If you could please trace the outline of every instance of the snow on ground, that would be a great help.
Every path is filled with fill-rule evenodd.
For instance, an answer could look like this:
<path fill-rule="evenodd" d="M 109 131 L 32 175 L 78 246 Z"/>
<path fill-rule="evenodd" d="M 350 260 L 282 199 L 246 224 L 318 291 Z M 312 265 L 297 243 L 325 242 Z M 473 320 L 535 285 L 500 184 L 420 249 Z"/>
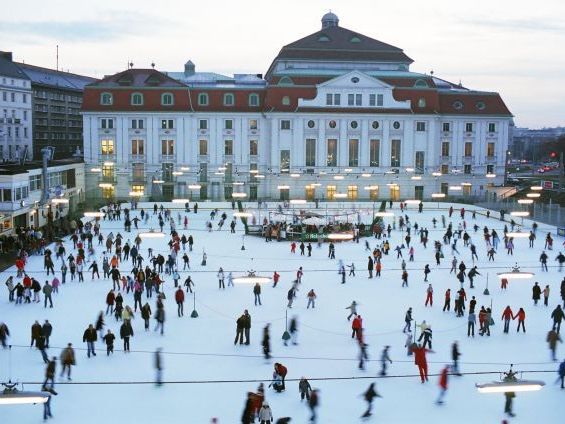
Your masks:
<path fill-rule="evenodd" d="M 491 337 L 466 338 L 466 319 L 442 311 L 444 291 L 451 286 L 454 298 L 460 283 L 449 273 L 451 256 L 447 245 L 442 266 L 436 267 L 433 255 L 433 240 L 441 240 L 443 228 L 433 229 L 431 219 L 448 213 L 437 209 L 438 204 L 426 204 L 422 215 L 411 206 L 408 216 L 431 231 L 427 250 L 412 236 L 416 251 L 414 263 L 408 262 L 409 288 L 401 288 L 400 263 L 392 253 L 384 257 L 382 278 L 367 279 L 365 243 L 336 243 L 336 258 L 357 266 L 357 276 L 340 285 L 336 261 L 327 259 L 327 244 L 313 248 L 312 258 L 291 254 L 288 241 L 266 243 L 262 238 L 245 237 L 246 251 L 240 250 L 243 226 L 239 222 L 236 235 L 229 233 L 230 204 L 219 204 L 229 217 L 223 231 L 203 231 L 212 203 L 202 203 L 198 214 L 189 213 L 189 230 L 179 232 L 195 236 L 191 275 L 196 284 L 198 319 L 189 318 L 193 303 L 187 298 L 184 318 L 177 318 L 172 278 L 166 277 L 166 312 L 165 335 L 144 331 L 140 315 L 133 320 L 135 335 L 131 341 L 131 354 L 121 352 L 122 342 L 116 339 L 116 353 L 106 358 L 104 343 L 97 342 L 98 355 L 88 360 L 81 338 L 84 330 L 105 307 L 105 297 L 111 286 L 111 280 L 92 280 L 85 270 L 86 283 L 67 282 L 54 297 L 55 309 L 44 309 L 42 303 L 15 307 L 3 292 L 0 301 L 0 321 L 6 322 L 12 333 L 12 379 L 27 382 L 42 382 L 45 372 L 40 353 L 28 347 L 32 321 L 49 319 L 54 327 L 49 355 L 58 355 L 68 341 L 77 349 L 77 366 L 73 368 L 73 384 L 56 386 L 59 394 L 52 402 L 54 421 L 61 424 L 115 422 L 209 423 L 216 416 L 221 424 L 239 423 L 247 391 L 255 391 L 259 383 L 217 383 L 146 385 L 78 385 L 86 382 L 154 381 L 153 351 L 162 346 L 165 381 L 270 380 L 274 360 L 284 363 L 289 369 L 288 379 L 306 376 L 320 392 L 319 423 L 357 423 L 366 405 L 361 395 L 373 380 L 383 398 L 376 400 L 373 421 L 385 423 L 442 422 L 500 423 L 503 418 L 503 394 L 478 394 L 474 383 L 498 380 L 498 374 L 451 377 L 445 405 L 439 407 L 433 404 L 438 394 L 437 376 L 431 376 L 428 384 L 421 384 L 418 377 L 377 379 L 312 381 L 322 377 L 369 377 L 378 375 L 380 353 L 384 345 L 391 345 L 390 376 L 417 375 L 417 368 L 406 354 L 402 330 L 405 311 L 411 305 L 418 323 L 424 319 L 433 326 L 433 354 L 427 355 L 431 374 L 438 373 L 450 360 L 451 342 L 459 339 L 463 372 L 506 371 L 512 362 L 517 370 L 556 370 L 558 364 L 551 362 L 545 338 L 551 323 L 549 315 L 559 301 L 559 284 L 564 274 L 558 272 L 554 259 L 564 240 L 555 236 L 555 229 L 540 224 L 534 250 L 528 248 L 528 239 L 515 239 L 515 256 L 508 256 L 500 246 L 495 264 L 487 262 L 481 227 L 493 225 L 502 237 L 503 222 L 477 214 L 476 221 L 467 213 L 468 230 L 477 247 L 480 260 L 476 288 L 466 292 L 477 297 L 477 310 L 492 303 L 495 324 Z M 563 392 L 555 384 L 556 372 L 541 374 L 524 374 L 525 378 L 543 379 L 547 384 L 540 392 L 517 393 L 513 423 L 559 423 L 564 413 Z M 252 285 L 238 285 L 219 291 L 215 274 L 221 266 L 237 275 L 252 268 L 270 276 L 275 269 L 282 275 L 279 287 L 263 286 L 263 306 L 253 306 Z M 288 382 L 286 393 L 266 392 L 275 417 L 291 416 L 296 423 L 308 423 L 308 407 L 300 403 L 297 382 Z M 281 337 L 285 328 L 286 296 L 298 266 L 304 266 L 303 284 L 289 316 L 299 316 L 299 346 L 283 346 Z M 357 369 L 358 347 L 351 337 L 346 308 L 353 300 L 359 301 L 371 360 L 365 372 Z M 42 406 L 1 406 L 0 423 L 34 423 L 42 421 Z M 509 335 L 503 334 L 500 316 L 507 303 L 516 311 L 521 305 L 526 311 L 526 334 L 516 334 L 516 320 Z M 252 317 L 251 346 L 234 346 L 235 320 L 247 307 Z M 536 272 L 533 280 L 511 281 L 507 292 L 500 291 L 496 272 L 507 271 L 517 261 L 523 270 Z M 547 230 L 554 234 L 556 249 L 550 252 L 550 272 L 541 272 L 538 260 Z M 532 306 L 531 289 L 534 281 L 551 286 L 550 307 Z M 264 324 L 271 323 L 273 361 L 267 362 L 261 356 L 261 337 Z M 422 270 L 427 262 L 432 269 L 429 279 L 435 290 L 434 307 L 424 307 L 426 285 Z M 123 233 L 122 222 L 102 221 L 102 234 L 119 231 L 132 241 L 136 233 Z M 167 254 L 166 240 L 143 240 L 142 255 L 147 258 L 147 247 Z M 27 269 L 43 283 L 42 256 L 31 257 Z M 8 380 L 8 350 L 0 350 L 0 380 Z M 306 310 L 306 293 L 313 287 L 318 295 L 316 309 Z M 471 265 L 470 251 L 457 244 L 467 266 Z M 107 326 L 119 335 L 119 323 L 108 316 Z M 392 249 L 404 234 L 393 230 Z M 200 266 L 203 248 L 209 257 L 207 267 Z M 482 295 L 488 273 L 491 296 Z M 2 281 L 15 274 L 13 269 L 2 273 Z M 451 220 L 456 228 L 460 221 L 457 211 Z M 125 304 L 133 306 L 132 294 L 125 296 Z M 470 227 L 476 222 L 481 229 L 476 234 Z M 38 384 L 27 384 L 26 389 L 40 389 Z M 156 227 L 156 218 L 151 214 L 150 226 Z M 72 250 L 72 242 L 66 241 L 67 251 Z M 565 348 L 558 346 L 561 359 Z M 181 272 L 182 282 L 187 273 Z"/>

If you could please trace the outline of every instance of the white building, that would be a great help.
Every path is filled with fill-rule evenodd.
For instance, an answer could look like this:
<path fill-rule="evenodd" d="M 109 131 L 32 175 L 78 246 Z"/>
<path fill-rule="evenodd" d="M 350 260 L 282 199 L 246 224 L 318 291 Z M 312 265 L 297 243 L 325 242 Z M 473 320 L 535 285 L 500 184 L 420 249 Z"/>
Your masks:
<path fill-rule="evenodd" d="M 50 210 L 54 220 L 67 215 L 70 209 L 75 207 L 84 197 L 85 180 L 84 175 L 84 162 L 68 159 L 57 161 L 51 161 L 47 170 L 48 190 L 49 198 L 42 198 L 44 184 L 42 162 L 27 162 L 23 165 L 17 164 L 3 164 L 0 168 L 0 236 L 12 233 L 15 228 L 33 226 L 37 228 L 46 225 Z M 53 204 L 48 199 L 60 198 L 67 199 L 68 203 Z"/>
<path fill-rule="evenodd" d="M 7 161 L 17 161 L 26 156 L 31 157 L 32 127 L 31 109 L 32 97 L 31 83 L 26 74 L 13 63 L 11 53 L 0 52 L 0 160 Z"/>
<path fill-rule="evenodd" d="M 92 190 L 92 195 L 125 198 L 132 191 L 142 192 L 145 198 L 152 196 L 231 199 L 232 192 L 245 192 L 248 198 L 372 199 L 431 198 L 435 192 L 464 196 L 482 193 L 489 185 L 502 183 L 512 115 L 498 94 L 472 90 L 430 75 L 410 71 L 411 59 L 400 49 L 341 27 L 336 16 L 330 13 L 323 17 L 321 30 L 282 48 L 265 75 L 236 75 L 232 78 L 217 74 L 196 72 L 190 60 L 182 73 L 161 73 L 152 69 L 132 69 L 107 77 L 85 88 L 83 111 L 87 186 L 95 187 L 102 182 L 102 190 Z"/>

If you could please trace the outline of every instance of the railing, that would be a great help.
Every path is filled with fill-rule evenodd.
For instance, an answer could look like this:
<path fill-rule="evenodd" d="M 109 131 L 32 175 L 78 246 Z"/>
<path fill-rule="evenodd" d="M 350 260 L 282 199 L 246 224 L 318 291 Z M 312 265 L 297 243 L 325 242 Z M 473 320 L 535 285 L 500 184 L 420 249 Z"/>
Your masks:
<path fill-rule="evenodd" d="M 485 155 L 485 160 L 488 162 L 496 162 L 497 156 L 495 155 L 487 155 L 486 157 Z"/>

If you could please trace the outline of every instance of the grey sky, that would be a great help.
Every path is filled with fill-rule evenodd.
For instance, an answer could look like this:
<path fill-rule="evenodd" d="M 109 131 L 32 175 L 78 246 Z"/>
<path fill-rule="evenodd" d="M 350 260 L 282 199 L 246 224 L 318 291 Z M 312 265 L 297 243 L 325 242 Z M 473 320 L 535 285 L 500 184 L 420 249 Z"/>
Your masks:
<path fill-rule="evenodd" d="M 184 62 L 191 58 L 198 69 L 230 74 L 237 72 L 264 73 L 272 60 L 282 46 L 318 30 L 321 16 L 330 8 L 340 17 L 340 25 L 402 48 L 414 59 L 413 70 L 423 72 L 433 70 L 438 76 L 473 88 L 500 92 L 515 117 L 516 125 L 535 127 L 565 125 L 565 55 L 561 54 L 565 39 L 565 3 L 559 0 L 544 0 L 534 3 L 523 0 L 478 0 L 465 2 L 446 0 L 380 2 L 376 0 L 287 0 L 281 3 L 259 0 L 198 2 L 190 0 L 133 0 L 85 2 L 65 0 L 24 0 L 10 4 L 10 13 L 0 15 L 0 49 L 13 51 L 16 60 L 51 67 L 55 66 L 55 46 L 59 43 L 61 67 L 97 77 L 123 70 L 130 59 L 137 67 L 148 67 L 153 60 L 160 70 L 181 70 Z"/>

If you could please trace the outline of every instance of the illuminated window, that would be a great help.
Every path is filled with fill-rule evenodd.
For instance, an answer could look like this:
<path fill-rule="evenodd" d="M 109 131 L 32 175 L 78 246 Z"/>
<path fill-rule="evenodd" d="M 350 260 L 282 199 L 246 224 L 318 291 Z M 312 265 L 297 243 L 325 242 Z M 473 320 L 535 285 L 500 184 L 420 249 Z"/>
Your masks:
<path fill-rule="evenodd" d="M 102 139 L 101 142 L 101 154 L 106 155 L 113 155 L 115 152 L 114 147 L 114 140 L 112 139 Z"/>

